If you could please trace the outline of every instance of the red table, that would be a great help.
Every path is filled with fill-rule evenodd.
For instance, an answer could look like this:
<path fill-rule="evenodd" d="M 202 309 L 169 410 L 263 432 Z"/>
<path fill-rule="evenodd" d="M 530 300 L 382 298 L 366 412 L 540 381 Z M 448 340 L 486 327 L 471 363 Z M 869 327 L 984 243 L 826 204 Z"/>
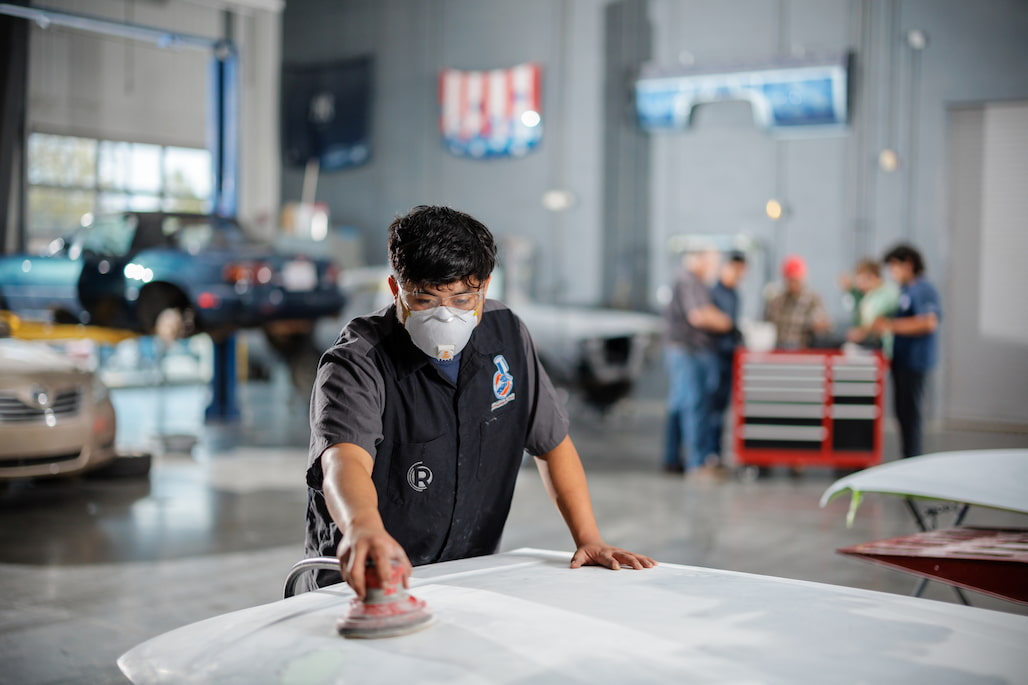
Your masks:
<path fill-rule="evenodd" d="M 928 531 L 896 538 L 864 543 L 840 549 L 840 553 L 852 555 L 928 578 L 1019 603 L 1028 604 L 1028 530 L 962 527 Z"/>

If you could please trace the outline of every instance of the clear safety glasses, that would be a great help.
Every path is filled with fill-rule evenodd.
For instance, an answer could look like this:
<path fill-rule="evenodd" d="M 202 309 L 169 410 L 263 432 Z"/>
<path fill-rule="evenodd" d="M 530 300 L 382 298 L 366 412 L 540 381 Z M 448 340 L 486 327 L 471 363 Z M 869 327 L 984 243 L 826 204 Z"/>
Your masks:
<path fill-rule="evenodd" d="M 461 310 L 474 310 L 481 302 L 484 296 L 483 289 L 441 297 L 421 292 L 411 292 L 400 289 L 400 294 L 407 308 L 412 311 L 421 311 L 443 306 Z"/>

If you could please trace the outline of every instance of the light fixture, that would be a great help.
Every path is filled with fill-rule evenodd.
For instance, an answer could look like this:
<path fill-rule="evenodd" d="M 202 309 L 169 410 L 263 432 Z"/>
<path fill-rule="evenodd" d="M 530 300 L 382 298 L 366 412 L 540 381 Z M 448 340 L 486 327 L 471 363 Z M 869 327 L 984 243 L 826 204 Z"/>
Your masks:
<path fill-rule="evenodd" d="M 782 205 L 777 199 L 771 199 L 766 203 L 765 210 L 768 217 L 773 220 L 778 220 L 782 217 L 784 210 Z"/>
<path fill-rule="evenodd" d="M 533 110 L 525 110 L 520 117 L 521 123 L 528 128 L 533 128 L 537 126 L 541 123 L 541 117 L 539 113 Z"/>
<path fill-rule="evenodd" d="M 893 172 L 899 167 L 899 159 L 897 154 L 894 150 L 887 148 L 881 151 L 879 155 L 879 165 L 882 170 L 886 172 Z"/>
<path fill-rule="evenodd" d="M 573 192 L 565 190 L 554 189 L 544 193 L 542 197 L 542 204 L 544 208 L 550 211 L 555 212 L 565 211 L 573 206 L 575 199 Z"/>
<path fill-rule="evenodd" d="M 913 29 L 908 31 L 906 36 L 908 45 L 915 50 L 922 50 L 928 45 L 928 36 L 924 31 L 917 29 Z"/>

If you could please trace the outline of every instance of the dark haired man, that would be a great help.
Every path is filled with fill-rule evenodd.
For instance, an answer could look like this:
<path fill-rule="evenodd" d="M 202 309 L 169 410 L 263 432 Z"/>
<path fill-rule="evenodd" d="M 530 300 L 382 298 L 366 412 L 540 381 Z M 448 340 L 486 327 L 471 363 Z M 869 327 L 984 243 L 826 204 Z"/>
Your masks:
<path fill-rule="evenodd" d="M 396 562 L 403 567 L 405 584 L 413 566 L 494 553 L 498 549 L 524 450 L 534 455 L 545 484 L 569 528 L 577 548 L 570 566 L 597 564 L 616 569 L 623 565 L 639 569 L 654 566 L 654 560 L 606 544 L 599 534 L 578 452 L 568 436 L 568 418 L 540 362 L 525 326 L 506 306 L 486 298 L 497 250 L 490 231 L 471 216 L 446 207 L 419 206 L 389 226 L 388 248 L 392 274 L 387 280 L 395 301 L 389 308 L 352 320 L 321 359 L 311 405 L 311 440 L 308 471 L 307 555 L 338 557 L 342 577 L 363 598 L 365 564 L 370 561 L 380 568 Z M 315 587 L 340 581 L 340 573 L 322 571 L 312 580 Z"/>
<path fill-rule="evenodd" d="M 716 389 L 711 399 L 711 408 L 709 420 L 709 434 L 706 457 L 713 467 L 725 467 L 722 452 L 722 436 L 724 428 L 724 415 L 730 402 L 733 379 L 733 366 L 735 349 L 741 342 L 741 333 L 738 327 L 740 308 L 740 301 L 738 287 L 745 274 L 747 264 L 745 254 L 740 251 L 731 251 L 720 271 L 718 281 L 711 290 L 710 296 L 714 305 L 729 317 L 732 327 L 730 331 L 715 336 L 714 342 L 717 359 L 717 382 Z"/>
<path fill-rule="evenodd" d="M 942 318 L 942 308 L 937 291 L 924 277 L 924 262 L 920 253 L 910 245 L 900 244 L 889 250 L 883 258 L 892 278 L 900 287 L 898 306 L 893 318 L 878 317 L 872 325 L 872 330 L 879 335 L 893 334 L 893 344 L 891 372 L 893 383 L 895 411 L 900 428 L 902 458 L 922 455 L 922 407 L 927 376 L 938 360 L 937 330 Z"/>

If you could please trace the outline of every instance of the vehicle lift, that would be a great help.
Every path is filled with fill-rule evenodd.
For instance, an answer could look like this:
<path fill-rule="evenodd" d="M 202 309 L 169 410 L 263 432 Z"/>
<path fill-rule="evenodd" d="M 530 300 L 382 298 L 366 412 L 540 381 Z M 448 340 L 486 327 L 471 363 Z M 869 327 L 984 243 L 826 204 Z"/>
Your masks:
<path fill-rule="evenodd" d="M 211 152 L 213 171 L 213 213 L 233 218 L 238 210 L 238 133 L 239 127 L 238 52 L 232 40 L 233 16 L 230 11 L 225 12 L 225 38 L 215 39 L 99 17 L 0 1 L 0 14 L 32 21 L 42 28 L 56 26 L 131 39 L 154 44 L 161 48 L 194 49 L 208 52 L 211 56 L 208 107 L 208 147 Z M 235 422 L 240 416 L 237 400 L 236 375 L 236 338 L 234 334 L 214 343 L 214 353 L 210 403 L 205 412 L 206 422 Z M 103 341 L 106 335 L 95 327 L 75 329 L 84 336 Z M 43 329 L 36 330 L 31 326 L 22 330 L 25 335 L 47 335 Z M 63 337 L 69 332 L 63 330 L 58 333 Z"/>

